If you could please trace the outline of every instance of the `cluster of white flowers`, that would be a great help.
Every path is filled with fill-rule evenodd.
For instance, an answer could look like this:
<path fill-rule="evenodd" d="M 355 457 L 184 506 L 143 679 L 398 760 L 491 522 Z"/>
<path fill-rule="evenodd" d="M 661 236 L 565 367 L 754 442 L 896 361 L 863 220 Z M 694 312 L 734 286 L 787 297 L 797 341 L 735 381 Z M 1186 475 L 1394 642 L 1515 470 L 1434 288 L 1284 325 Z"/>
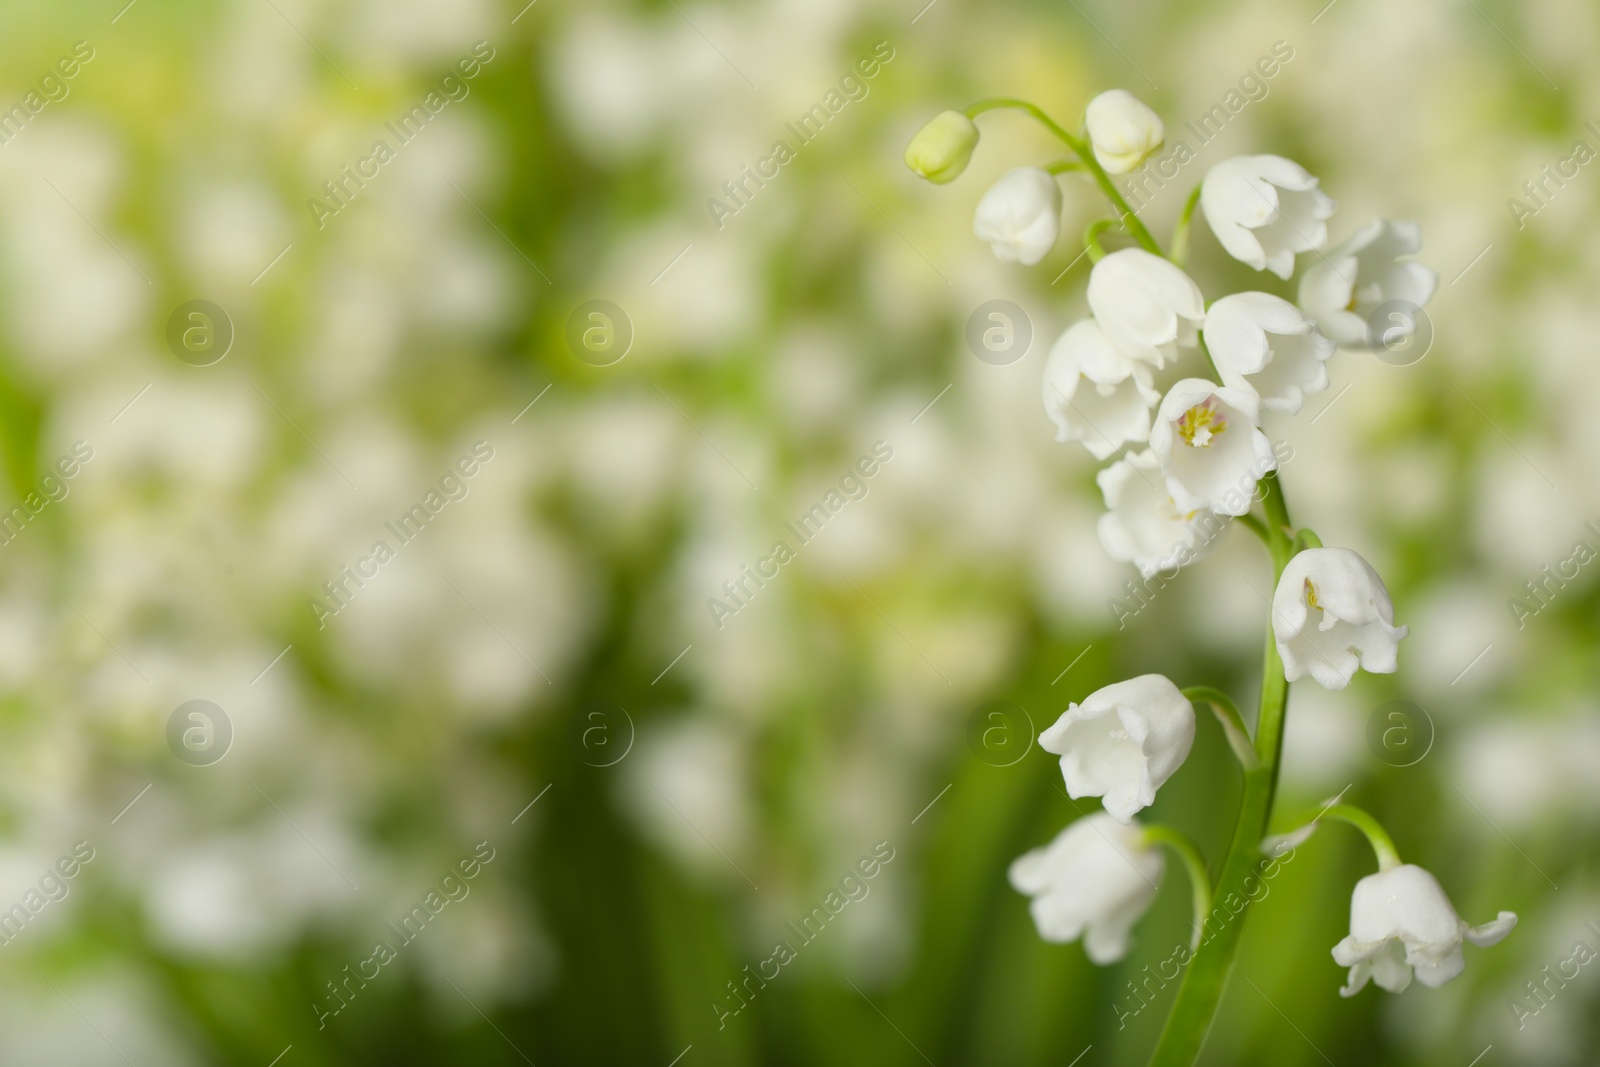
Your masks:
<path fill-rule="evenodd" d="M 1272 548 L 1280 575 L 1271 607 L 1271 635 L 1283 667 L 1283 686 L 1307 675 L 1329 690 L 1345 689 L 1358 669 L 1392 674 L 1405 627 L 1395 625 L 1393 603 L 1378 572 L 1350 548 L 1325 548 L 1313 533 L 1290 528 L 1275 480 L 1280 454 L 1261 426 L 1265 411 L 1298 414 L 1307 396 L 1329 388 L 1327 363 L 1337 347 L 1370 348 L 1396 342 L 1394 320 L 1368 325 L 1391 300 L 1421 307 L 1437 289 L 1437 274 L 1408 258 L 1421 247 L 1417 225 L 1378 219 L 1330 250 L 1327 222 L 1336 208 L 1312 174 L 1288 159 L 1270 155 L 1236 157 L 1213 166 L 1188 202 L 1173 247 L 1184 248 L 1196 204 L 1222 248 L 1236 260 L 1288 282 L 1301 255 L 1315 255 L 1299 280 L 1298 303 L 1261 290 L 1229 294 L 1210 302 L 1181 265 L 1182 252 L 1166 257 L 1105 176 L 1134 170 L 1163 144 L 1160 117 L 1126 91 L 1114 90 L 1092 100 L 1077 138 L 1025 102 L 999 99 L 941 115 L 911 144 L 906 163 L 930 181 L 951 182 L 963 171 L 979 139 L 971 117 L 995 106 L 1029 111 L 1078 154 L 1078 162 L 1010 170 L 979 201 L 973 229 L 1002 261 L 1035 264 L 1047 256 L 1059 237 L 1062 197 L 1056 175 L 1077 170 L 1093 171 L 1138 247 L 1104 252 L 1096 236 L 1114 222 L 1092 225 L 1084 241 L 1095 260 L 1086 289 L 1090 317 L 1071 325 L 1052 346 L 1043 374 L 1043 403 L 1061 441 L 1078 441 L 1099 462 L 1124 453 L 1098 474 L 1107 509 L 1098 529 L 1107 553 L 1149 575 L 1194 562 L 1230 518 L 1244 517 Z M 1246 769 L 1277 756 L 1255 754 L 1238 711 L 1216 690 L 1183 690 L 1163 675 L 1149 674 L 1104 687 L 1068 709 L 1039 739 L 1042 749 L 1057 755 L 1069 797 L 1102 797 L 1104 812 L 1080 820 L 1011 865 L 1010 881 L 1027 896 L 1041 937 L 1053 941 L 1083 940 L 1091 960 L 1108 964 L 1127 954 L 1130 929 L 1154 898 L 1163 869 L 1158 845 L 1179 847 L 1197 881 L 1208 881 L 1197 851 L 1173 842 L 1175 831 L 1146 829 L 1133 820 L 1188 757 L 1196 729 L 1195 701 L 1213 705 Z M 1332 950 L 1336 962 L 1351 968 L 1347 996 L 1372 981 L 1398 993 L 1416 972 L 1425 985 L 1438 985 L 1461 972 L 1463 938 L 1484 946 L 1502 938 L 1517 921 L 1509 911 L 1481 928 L 1463 923 L 1431 874 L 1400 862 L 1386 833 L 1360 809 L 1331 805 L 1323 814 L 1359 825 L 1373 842 L 1381 870 L 1357 884 L 1352 903 L 1351 935 Z M 1182 373 L 1185 356 L 1202 352 L 1209 364 L 1202 373 Z M 1170 367 L 1174 380 L 1161 389 L 1155 377 Z M 1267 517 L 1249 514 L 1259 500 Z"/>

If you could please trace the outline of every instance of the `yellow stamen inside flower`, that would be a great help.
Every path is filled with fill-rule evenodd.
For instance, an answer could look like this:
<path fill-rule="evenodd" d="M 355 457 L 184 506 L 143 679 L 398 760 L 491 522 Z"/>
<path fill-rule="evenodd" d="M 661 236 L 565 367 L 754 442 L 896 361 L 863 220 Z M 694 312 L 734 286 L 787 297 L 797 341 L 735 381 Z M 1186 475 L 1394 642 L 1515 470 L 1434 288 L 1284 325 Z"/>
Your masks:
<path fill-rule="evenodd" d="M 1320 608 L 1318 601 L 1315 587 L 1309 579 L 1306 579 L 1304 583 L 1307 604 L 1312 608 Z"/>
<path fill-rule="evenodd" d="M 1192 447 L 1207 447 L 1213 439 L 1227 428 L 1226 418 L 1218 409 L 1218 400 L 1214 397 L 1208 397 L 1204 402 L 1189 409 L 1174 424 L 1179 435 Z"/>

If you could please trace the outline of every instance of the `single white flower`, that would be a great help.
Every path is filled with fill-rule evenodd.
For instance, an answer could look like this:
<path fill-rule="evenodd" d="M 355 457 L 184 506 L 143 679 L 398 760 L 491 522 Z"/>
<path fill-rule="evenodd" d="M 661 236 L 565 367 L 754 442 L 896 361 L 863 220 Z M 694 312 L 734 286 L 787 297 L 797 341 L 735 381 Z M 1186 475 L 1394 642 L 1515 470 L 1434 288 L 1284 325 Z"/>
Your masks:
<path fill-rule="evenodd" d="M 1331 950 L 1337 964 L 1350 968 L 1347 984 L 1339 992 L 1347 997 L 1357 994 L 1370 980 L 1389 992 L 1400 993 L 1408 987 L 1414 974 L 1426 987 L 1437 988 L 1464 970 L 1463 939 L 1481 947 L 1491 946 L 1505 937 L 1517 924 L 1517 914 L 1503 910 L 1494 921 L 1473 928 L 1462 920 L 1434 876 L 1419 866 L 1402 864 L 1360 879 L 1354 890 L 1351 905 L 1351 933 Z"/>
<path fill-rule="evenodd" d="M 1420 229 L 1416 222 L 1376 219 L 1325 254 L 1324 260 L 1309 267 L 1300 280 L 1299 303 L 1314 319 L 1322 333 L 1342 346 L 1374 348 L 1393 344 L 1414 332 L 1414 324 L 1406 314 L 1375 323 L 1370 321 L 1375 311 L 1387 302 L 1400 301 L 1420 309 L 1435 294 L 1440 276 L 1423 264 L 1400 258 L 1418 253 L 1421 247 Z"/>
<path fill-rule="evenodd" d="M 974 122 L 961 112 L 946 109 L 924 125 L 911 140 L 904 155 L 904 160 L 909 169 L 929 182 L 943 184 L 952 181 L 964 171 L 979 140 L 979 132 Z"/>
<path fill-rule="evenodd" d="M 1198 286 L 1176 264 L 1141 249 L 1129 248 L 1110 253 L 1093 266 L 1086 295 L 1092 313 L 1119 350 L 1159 367 L 1177 358 L 1178 347 L 1192 347 L 1197 343 L 1199 327 L 1205 316 L 1204 296 Z"/>
<path fill-rule="evenodd" d="M 1309 673 L 1324 689 L 1345 689 L 1358 667 L 1373 673 L 1393 673 L 1397 668 L 1397 645 L 1408 631 L 1406 626 L 1395 627 L 1392 599 L 1379 575 L 1357 552 L 1343 548 L 1309 548 L 1295 555 L 1284 569 L 1273 598 L 1272 621 L 1276 642 L 1287 680 L 1294 681 Z"/>
<path fill-rule="evenodd" d="M 1157 458 L 1147 449 L 1127 456 L 1100 471 L 1096 479 L 1109 511 L 1100 517 L 1097 529 L 1102 544 L 1113 559 L 1134 564 L 1146 578 L 1159 572 L 1178 568 L 1200 558 L 1217 544 L 1228 520 L 1209 511 L 1180 512 L 1170 496 Z"/>
<path fill-rule="evenodd" d="M 996 257 L 1005 262 L 1019 262 L 1025 265 L 1037 264 L 1050 250 L 1059 236 L 1063 194 L 1056 179 L 1044 169 L 1023 166 L 1007 172 L 980 199 L 974 218 L 974 232 L 977 237 L 990 243 Z"/>
<path fill-rule="evenodd" d="M 1152 387 L 1149 367 L 1132 359 L 1116 348 L 1093 318 L 1080 321 L 1062 334 L 1053 345 L 1044 371 L 1043 400 L 1046 413 L 1057 427 L 1057 441 L 1080 441 L 1096 459 L 1105 459 L 1127 442 L 1146 442 L 1150 428 L 1150 411 L 1161 395 Z"/>
<path fill-rule="evenodd" d="M 1335 212 L 1335 202 L 1319 190 L 1319 180 L 1293 161 L 1274 155 L 1232 157 L 1213 166 L 1203 180 L 1200 203 L 1208 224 L 1222 246 L 1230 255 L 1257 270 L 1268 270 L 1286 280 L 1293 273 L 1295 254 L 1322 248 L 1327 242 L 1326 220 Z"/>
<path fill-rule="evenodd" d="M 1063 944 L 1083 937 L 1086 955 L 1101 966 L 1121 960 L 1131 948 L 1130 931 L 1155 898 L 1165 865 L 1159 851 L 1145 842 L 1143 829 L 1136 823 L 1125 826 L 1103 813 L 1093 813 L 1067 826 L 1049 845 L 1029 851 L 1011 864 L 1008 878 L 1015 889 L 1032 897 L 1029 909 L 1042 939 Z"/>
<path fill-rule="evenodd" d="M 1160 674 L 1148 674 L 1101 688 L 1067 710 L 1054 724 L 1039 735 L 1040 747 L 1057 755 L 1070 798 L 1101 796 L 1106 813 L 1126 824 L 1135 813 L 1153 803 L 1156 790 L 1181 766 L 1191 747 L 1196 729 L 1193 705 L 1171 681 Z"/>
<path fill-rule="evenodd" d="M 1164 126 L 1159 116 L 1150 108 L 1126 90 L 1114 89 L 1100 94 L 1090 101 L 1086 109 L 1085 124 L 1095 158 L 1108 173 L 1121 174 L 1133 170 L 1160 147 L 1164 139 Z"/>
<path fill-rule="evenodd" d="M 1290 414 L 1300 412 L 1306 395 L 1324 391 L 1330 383 L 1325 363 L 1337 346 L 1318 332 L 1309 317 L 1291 302 L 1265 292 L 1242 292 L 1216 300 L 1208 311 L 1203 330 L 1204 340 L 1225 385 L 1255 393 L 1265 408 Z"/>
<path fill-rule="evenodd" d="M 1233 516 L 1245 514 L 1252 504 L 1256 483 L 1278 464 L 1268 437 L 1257 427 L 1260 400 L 1250 391 L 1218 385 L 1206 379 L 1190 378 L 1175 383 L 1161 402 L 1150 435 L 1151 450 L 1162 467 L 1170 495 L 1180 511 L 1210 510 Z"/>

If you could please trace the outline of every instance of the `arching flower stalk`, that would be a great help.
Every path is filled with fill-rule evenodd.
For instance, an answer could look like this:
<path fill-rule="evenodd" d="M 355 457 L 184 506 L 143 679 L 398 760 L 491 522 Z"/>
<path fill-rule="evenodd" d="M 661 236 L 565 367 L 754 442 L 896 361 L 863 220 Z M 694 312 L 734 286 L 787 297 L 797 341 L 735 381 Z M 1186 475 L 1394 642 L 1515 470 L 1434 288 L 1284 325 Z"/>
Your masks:
<path fill-rule="evenodd" d="M 985 100 L 933 120 L 906 152 L 911 169 L 938 184 L 958 177 L 978 140 L 974 118 L 996 109 L 1023 111 L 1063 143 L 1076 161 L 1013 170 L 983 199 L 975 228 L 1003 260 L 1035 264 L 1058 242 L 1061 199 L 1056 180 L 1093 181 L 1115 214 L 1088 227 L 1083 246 L 1094 261 L 1086 294 L 1092 316 L 1060 338 L 1045 367 L 1042 400 L 1061 441 L 1080 441 L 1104 467 L 1097 480 L 1107 501 L 1099 532 L 1110 556 L 1167 579 L 1202 558 L 1217 534 L 1234 520 L 1256 532 L 1267 550 L 1276 589 L 1265 631 L 1259 705 L 1252 730 L 1227 694 L 1211 686 L 1180 687 L 1156 673 L 1105 686 L 1068 707 L 1040 737 L 1041 747 L 1058 756 L 1069 797 L 1101 797 L 1104 811 L 1083 817 L 1013 863 L 1009 880 L 1026 895 L 1041 937 L 1054 942 L 1082 940 L 1093 962 L 1112 963 L 1127 952 L 1133 927 L 1151 904 L 1163 870 L 1158 844 L 1178 854 L 1192 879 L 1197 930 L 1214 899 L 1242 901 L 1237 916 L 1197 943 L 1151 1061 L 1157 1067 L 1187 1067 L 1196 1060 L 1223 994 L 1273 817 L 1290 682 L 1307 675 L 1326 688 L 1344 688 L 1356 671 L 1394 672 L 1405 633 L 1377 570 L 1351 549 L 1329 547 L 1291 521 L 1277 470 L 1287 457 L 1262 424 L 1264 412 L 1295 416 L 1309 394 L 1327 389 L 1334 346 L 1375 345 L 1385 324 L 1367 321 L 1394 300 L 1420 305 L 1433 295 L 1438 275 L 1409 258 L 1421 249 L 1416 224 L 1375 221 L 1325 253 L 1334 203 L 1305 168 L 1276 155 L 1243 156 L 1216 164 L 1188 199 L 1169 256 L 1109 178 L 1138 169 L 1163 142 L 1161 118 L 1130 94 L 1116 89 L 1094 98 L 1076 136 L 1030 102 L 1008 98 Z M 1510 911 L 1479 927 L 1463 923 L 1434 876 L 1400 860 L 1389 836 L 1369 813 L 1334 801 L 1290 837 L 1297 844 L 1324 818 L 1351 822 L 1369 835 L 1380 869 L 1356 883 L 1349 936 L 1332 949 L 1335 961 L 1350 969 L 1346 996 L 1372 981 L 1391 991 L 1449 981 L 1464 967 L 1461 944 L 1493 945 L 1516 924 Z M 1133 817 L 1156 803 L 1158 789 L 1181 770 L 1196 732 L 1194 704 L 1211 707 L 1243 772 L 1244 785 L 1227 854 L 1210 869 L 1192 842 L 1170 827 L 1140 826 Z M 1180 266 L 1197 204 L 1223 249 L 1238 260 L 1289 281 L 1304 253 L 1316 253 L 1299 281 L 1300 306 L 1259 291 L 1224 295 L 1208 306 L 1200 287 Z M 1138 246 L 1107 252 L 1100 241 L 1116 229 Z M 1154 376 L 1176 365 L 1164 387 Z"/>

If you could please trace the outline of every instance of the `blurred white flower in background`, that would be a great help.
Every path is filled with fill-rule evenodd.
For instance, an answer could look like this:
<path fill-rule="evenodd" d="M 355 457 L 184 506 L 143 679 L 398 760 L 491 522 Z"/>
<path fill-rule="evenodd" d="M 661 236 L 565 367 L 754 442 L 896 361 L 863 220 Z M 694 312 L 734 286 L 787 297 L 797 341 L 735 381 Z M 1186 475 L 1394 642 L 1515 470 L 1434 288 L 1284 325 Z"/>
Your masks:
<path fill-rule="evenodd" d="M 1583 709 L 1555 718 L 1522 714 L 1472 723 L 1453 748 L 1452 779 L 1464 783 L 1471 802 L 1500 825 L 1530 830 L 1553 818 L 1594 822 L 1600 815 L 1600 719 L 1592 709 Z"/>
<path fill-rule="evenodd" d="M 697 716 L 638 729 L 633 755 L 623 761 L 622 800 L 643 831 L 659 846 L 705 878 L 743 883 L 742 872 L 733 867 L 751 844 L 750 810 L 746 801 L 747 759 L 743 744 L 728 724 Z"/>

